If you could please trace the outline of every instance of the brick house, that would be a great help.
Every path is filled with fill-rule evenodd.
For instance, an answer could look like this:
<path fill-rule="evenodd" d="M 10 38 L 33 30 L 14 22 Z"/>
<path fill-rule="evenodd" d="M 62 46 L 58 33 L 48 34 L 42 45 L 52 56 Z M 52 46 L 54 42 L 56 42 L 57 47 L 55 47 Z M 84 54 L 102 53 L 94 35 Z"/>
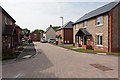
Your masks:
<path fill-rule="evenodd" d="M 68 44 L 72 44 L 73 42 L 73 25 L 72 27 L 73 22 L 70 21 L 64 25 L 60 28 L 56 30 L 56 39 L 58 42 L 59 43 Z"/>
<path fill-rule="evenodd" d="M 112 2 L 99 8 L 86 14 L 76 21 L 73 25 L 73 37 L 74 35 L 73 39 L 74 45 L 77 47 L 81 47 L 85 49 L 92 49 L 102 51 L 111 52 L 115 52 L 113 51 L 119 52 L 120 50 L 120 21 L 119 23 L 120 19 L 120 2 Z"/>
<path fill-rule="evenodd" d="M 22 30 L 19 26 L 15 25 L 15 21 L 16 22 L 4 9 L 0 6 L 0 14 L 2 17 L 2 23 L 0 23 L 0 25 L 2 28 L 2 52 L 3 54 L 6 50 L 10 52 L 8 53 L 14 53 L 14 52 L 17 48 L 18 45 L 22 43 L 21 42 L 19 39 L 20 39 L 20 35 L 22 35 L 21 31 L 22 33 Z"/>
<path fill-rule="evenodd" d="M 30 40 L 31 38 L 32 40 L 33 41 L 40 41 L 41 40 L 40 35 L 40 33 L 36 31 L 35 31 L 33 32 L 29 35 Z"/>

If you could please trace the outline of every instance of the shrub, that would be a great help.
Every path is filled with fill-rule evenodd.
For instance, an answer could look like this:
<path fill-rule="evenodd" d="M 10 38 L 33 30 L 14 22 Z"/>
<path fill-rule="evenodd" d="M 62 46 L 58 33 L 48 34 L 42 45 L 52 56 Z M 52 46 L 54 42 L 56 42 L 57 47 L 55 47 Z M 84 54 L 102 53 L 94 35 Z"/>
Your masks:
<path fill-rule="evenodd" d="M 18 49 L 18 51 L 22 51 L 24 49 L 23 46 L 20 46 Z"/>

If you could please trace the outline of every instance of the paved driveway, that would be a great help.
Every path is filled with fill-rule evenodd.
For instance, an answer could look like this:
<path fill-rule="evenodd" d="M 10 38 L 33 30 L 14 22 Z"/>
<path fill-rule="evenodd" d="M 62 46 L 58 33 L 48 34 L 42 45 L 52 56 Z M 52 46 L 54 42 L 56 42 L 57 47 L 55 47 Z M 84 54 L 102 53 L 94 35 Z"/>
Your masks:
<path fill-rule="evenodd" d="M 118 76 L 118 57 L 114 56 L 107 56 L 91 54 L 77 52 L 69 50 L 59 47 L 47 43 L 43 43 L 35 42 L 35 47 L 38 53 L 36 56 L 30 59 L 20 61 L 10 64 L 3 65 L 3 77 L 12 78 L 117 78 Z M 107 67 L 113 69 L 108 71 L 103 71 L 92 66 L 89 64 L 98 64 L 103 65 Z"/>

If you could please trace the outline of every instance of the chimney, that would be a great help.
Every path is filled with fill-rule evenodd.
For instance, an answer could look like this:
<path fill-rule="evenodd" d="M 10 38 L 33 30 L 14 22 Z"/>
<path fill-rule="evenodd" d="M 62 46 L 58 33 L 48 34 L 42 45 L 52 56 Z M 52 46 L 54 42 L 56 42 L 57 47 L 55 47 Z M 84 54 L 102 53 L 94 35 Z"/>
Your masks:
<path fill-rule="evenodd" d="M 52 25 L 49 26 L 52 27 Z"/>

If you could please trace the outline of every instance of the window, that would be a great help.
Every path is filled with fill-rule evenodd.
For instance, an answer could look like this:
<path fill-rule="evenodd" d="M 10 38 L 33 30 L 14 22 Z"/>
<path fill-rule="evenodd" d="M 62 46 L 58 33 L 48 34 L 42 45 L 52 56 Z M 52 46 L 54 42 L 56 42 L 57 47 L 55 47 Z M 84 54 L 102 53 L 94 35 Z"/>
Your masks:
<path fill-rule="evenodd" d="M 62 35 L 62 31 L 61 29 L 61 33 Z"/>
<path fill-rule="evenodd" d="M 5 16 L 5 24 L 7 24 L 7 16 Z"/>
<path fill-rule="evenodd" d="M 34 34 L 34 38 L 37 38 L 37 34 Z"/>
<path fill-rule="evenodd" d="M 59 35 L 59 31 L 57 31 L 57 35 Z"/>
<path fill-rule="evenodd" d="M 97 45 L 103 45 L 103 39 L 102 41 L 103 37 L 102 35 L 97 35 Z"/>
<path fill-rule="evenodd" d="M 88 36 L 88 40 L 90 40 L 90 36 Z"/>
<path fill-rule="evenodd" d="M 11 20 L 10 25 L 12 25 L 13 24 Z"/>
<path fill-rule="evenodd" d="M 83 40 L 83 36 L 81 36 L 81 40 Z"/>
<path fill-rule="evenodd" d="M 76 30 L 78 30 L 78 24 L 76 24 Z"/>
<path fill-rule="evenodd" d="M 84 27 L 88 26 L 87 25 L 87 21 L 84 21 Z"/>
<path fill-rule="evenodd" d="M 79 36 L 76 36 L 76 44 L 80 43 L 79 42 Z"/>
<path fill-rule="evenodd" d="M 101 17 L 97 17 L 96 24 L 97 25 L 102 25 L 103 23 L 103 16 L 99 16 Z"/>

